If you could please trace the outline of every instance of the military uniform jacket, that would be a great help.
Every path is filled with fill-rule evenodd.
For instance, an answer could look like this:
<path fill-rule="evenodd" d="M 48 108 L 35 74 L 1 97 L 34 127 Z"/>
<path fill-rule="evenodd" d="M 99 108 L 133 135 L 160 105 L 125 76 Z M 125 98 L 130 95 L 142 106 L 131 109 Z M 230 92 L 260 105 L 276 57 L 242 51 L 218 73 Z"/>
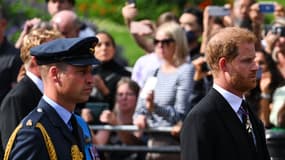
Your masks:
<path fill-rule="evenodd" d="M 44 139 L 40 130 L 35 127 L 36 123 L 40 122 L 44 127 L 49 135 L 54 146 L 57 157 L 58 160 L 72 160 L 71 153 L 71 147 L 76 144 L 76 139 L 63 121 L 54 109 L 47 103 L 42 99 L 41 99 L 37 107 L 27 116 L 23 119 L 22 123 L 23 127 L 19 131 L 13 144 L 13 146 L 8 159 L 31 160 L 45 160 L 49 159 L 49 155 L 46 147 Z M 84 152 L 83 145 L 84 145 L 83 136 L 79 136 L 80 142 L 79 147 L 82 153 Z M 79 126 L 79 135 L 83 135 L 82 131 Z"/>
<path fill-rule="evenodd" d="M 225 100 L 223 96 L 214 89 L 211 89 L 206 97 L 203 98 L 189 113 L 184 121 L 180 137 L 181 147 L 181 154 L 182 160 L 270 160 L 266 144 L 264 127 L 261 121 L 255 116 L 251 110 L 249 110 L 249 116 L 252 124 L 256 142 L 256 146 L 251 145 L 247 138 L 246 131 L 238 117 L 227 101 Z"/>
<path fill-rule="evenodd" d="M 0 109 L 0 126 L 1 138 L 3 145 L 6 145 L 10 136 L 14 130 L 24 117 L 28 115 L 38 104 L 42 96 L 42 95 L 41 91 L 37 88 L 36 84 L 27 76 L 25 76 L 7 95 L 2 102 Z"/>

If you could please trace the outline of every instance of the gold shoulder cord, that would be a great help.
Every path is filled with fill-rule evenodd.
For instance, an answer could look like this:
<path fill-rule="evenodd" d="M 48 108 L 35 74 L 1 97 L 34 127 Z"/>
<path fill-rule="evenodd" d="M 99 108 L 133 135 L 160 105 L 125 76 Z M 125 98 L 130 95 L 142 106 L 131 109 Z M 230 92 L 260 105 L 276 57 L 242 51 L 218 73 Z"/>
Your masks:
<path fill-rule="evenodd" d="M 46 130 L 41 123 L 38 122 L 36 125 L 36 127 L 40 129 L 44 138 L 45 144 L 47 148 L 49 155 L 50 159 L 53 160 L 57 160 L 57 157 L 54 146 L 51 140 L 51 139 L 48 134 Z"/>
<path fill-rule="evenodd" d="M 57 157 L 54 146 L 46 130 L 41 123 L 38 122 L 36 125 L 37 128 L 39 128 L 43 136 L 48 153 L 51 160 L 57 160 Z M 13 132 L 9 139 L 5 152 L 4 159 L 2 160 L 8 160 L 13 144 L 15 139 L 18 132 L 22 127 L 22 124 L 21 124 L 17 126 L 17 127 Z M 77 145 L 72 145 L 71 151 L 71 155 L 73 160 L 83 160 L 84 155 L 80 151 Z"/>
<path fill-rule="evenodd" d="M 57 160 L 57 157 L 54 146 L 47 132 L 41 123 L 37 123 L 36 126 L 38 128 L 39 128 L 43 136 L 45 143 L 46 146 L 48 151 L 49 156 L 51 160 Z M 23 124 L 21 124 L 17 126 L 17 127 L 13 132 L 7 144 L 6 150 L 5 151 L 4 160 L 8 160 L 13 144 L 17 134 L 20 129 L 21 129 L 22 125 Z"/>
<path fill-rule="evenodd" d="M 13 132 L 8 141 L 5 152 L 4 157 L 4 159 L 2 160 L 8 160 L 12 147 L 15 139 L 18 132 L 22 126 L 22 124 L 19 124 Z"/>

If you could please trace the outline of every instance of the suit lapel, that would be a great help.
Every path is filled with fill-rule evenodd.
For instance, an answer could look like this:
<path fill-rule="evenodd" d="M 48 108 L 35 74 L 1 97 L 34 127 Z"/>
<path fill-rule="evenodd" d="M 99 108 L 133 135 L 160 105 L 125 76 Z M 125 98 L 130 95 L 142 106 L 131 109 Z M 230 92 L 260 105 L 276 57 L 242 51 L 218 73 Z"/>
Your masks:
<path fill-rule="evenodd" d="M 47 103 L 42 99 L 40 102 L 39 106 L 41 106 L 45 113 L 46 111 L 47 115 L 47 116 L 51 123 L 53 125 L 57 128 L 58 128 L 65 138 L 73 144 L 77 144 L 76 141 L 76 140 L 72 133 L 68 128 L 66 125 L 54 109 Z"/>
<path fill-rule="evenodd" d="M 233 109 L 231 107 L 229 103 L 225 100 L 221 94 L 216 91 L 217 90 L 212 89 L 210 94 L 213 94 L 211 95 L 214 99 L 212 100 L 214 100 L 217 107 L 217 113 L 220 114 L 221 119 L 222 117 L 222 122 L 224 122 L 225 126 L 228 130 L 232 136 L 239 152 L 240 154 L 238 155 L 248 155 L 248 152 L 245 152 L 251 150 L 248 143 L 246 135 L 246 131 L 243 128 L 242 124 L 240 120 Z"/>

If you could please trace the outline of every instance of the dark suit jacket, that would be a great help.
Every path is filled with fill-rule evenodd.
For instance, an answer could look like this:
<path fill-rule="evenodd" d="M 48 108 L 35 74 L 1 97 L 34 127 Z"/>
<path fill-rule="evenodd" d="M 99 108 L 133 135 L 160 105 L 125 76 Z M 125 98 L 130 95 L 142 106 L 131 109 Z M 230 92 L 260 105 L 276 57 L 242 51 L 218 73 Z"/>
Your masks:
<path fill-rule="evenodd" d="M 27 76 L 25 76 L 7 95 L 2 102 L 1 106 L 0 107 L 0 126 L 1 138 L 3 145 L 4 149 L 5 147 L 11 134 L 16 127 L 25 116 L 37 106 L 39 101 L 42 96 L 42 94 L 40 91 L 31 79 Z"/>
<path fill-rule="evenodd" d="M 235 112 L 224 98 L 215 89 L 211 89 L 209 93 L 191 110 L 184 121 L 180 137 L 181 139 L 181 152 L 182 160 L 270 160 L 266 144 L 264 128 L 261 121 L 254 115 L 252 111 L 249 111 L 250 119 L 252 123 L 256 140 L 256 148 L 249 142 L 246 135 L 246 130 L 242 126 L 242 124 Z"/>
<path fill-rule="evenodd" d="M 11 159 L 21 159 L 26 160 L 33 159 L 39 159 L 44 160 L 49 159 L 49 157 L 42 134 L 39 129 L 34 127 L 37 122 L 39 122 L 43 125 L 51 139 L 56 151 L 57 157 L 59 159 L 72 160 L 71 153 L 71 146 L 76 144 L 76 139 L 63 121 L 54 109 L 42 99 L 41 99 L 38 106 L 26 117 L 22 121 L 23 126 L 18 133 L 16 139 L 15 139 L 13 148 L 9 157 Z M 83 143 L 84 143 L 82 135 L 82 131 L 79 126 L 78 130 L 80 135 L 79 140 L 80 141 L 79 148 L 83 154 Z M 29 120 L 32 121 L 33 126 L 28 126 L 26 122 Z"/>

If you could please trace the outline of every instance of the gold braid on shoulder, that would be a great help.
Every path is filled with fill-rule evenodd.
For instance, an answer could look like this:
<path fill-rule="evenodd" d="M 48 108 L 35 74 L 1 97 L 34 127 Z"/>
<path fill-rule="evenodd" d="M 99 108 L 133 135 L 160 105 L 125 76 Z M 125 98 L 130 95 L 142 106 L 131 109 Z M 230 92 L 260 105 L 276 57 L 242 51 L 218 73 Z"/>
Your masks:
<path fill-rule="evenodd" d="M 38 122 L 36 125 L 37 128 L 39 128 L 43 136 L 48 153 L 51 160 L 57 160 L 57 157 L 54 146 L 46 130 L 41 123 Z M 18 132 L 22 127 L 22 124 L 21 124 L 16 127 L 16 128 L 13 132 L 8 141 L 3 160 L 8 160 L 9 156 L 15 140 L 16 136 Z"/>
<path fill-rule="evenodd" d="M 36 125 L 36 127 L 40 129 L 44 139 L 46 147 L 48 151 L 50 159 L 53 160 L 57 160 L 57 157 L 54 146 L 51 140 L 51 139 L 48 134 L 46 130 L 41 123 L 38 122 Z"/>
<path fill-rule="evenodd" d="M 39 128 L 43 136 L 48 153 L 51 160 L 57 160 L 57 157 L 53 143 L 52 143 L 51 139 L 46 130 L 42 124 L 38 122 L 37 124 L 36 122 L 36 127 Z M 8 160 L 9 158 L 10 153 L 12 148 L 17 134 L 22 127 L 22 124 L 19 124 L 13 132 L 8 141 L 3 160 Z M 82 151 L 81 153 L 77 145 L 72 145 L 71 150 L 71 152 L 72 160 L 83 160 L 84 157 Z"/>
<path fill-rule="evenodd" d="M 10 137 L 7 144 L 5 151 L 4 158 L 3 160 L 8 160 L 12 147 L 17 134 L 20 129 L 21 129 L 22 125 L 23 124 L 19 124 L 13 132 Z"/>

